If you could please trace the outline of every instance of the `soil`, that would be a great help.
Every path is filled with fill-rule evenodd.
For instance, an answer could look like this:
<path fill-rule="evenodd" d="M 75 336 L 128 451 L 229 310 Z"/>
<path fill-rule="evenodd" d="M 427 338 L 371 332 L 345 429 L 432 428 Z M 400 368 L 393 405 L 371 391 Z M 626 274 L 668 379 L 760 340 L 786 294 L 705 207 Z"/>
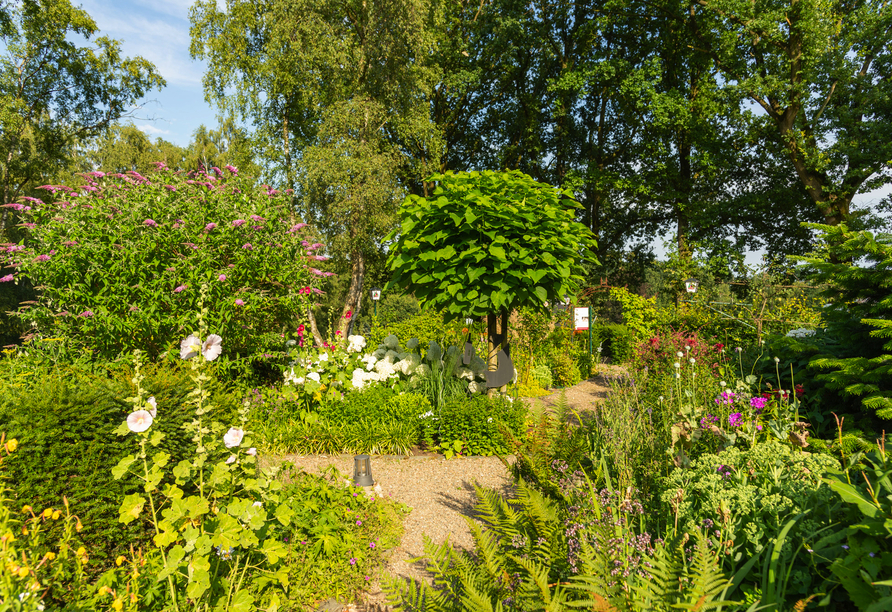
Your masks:
<path fill-rule="evenodd" d="M 473 518 L 476 499 L 475 486 L 493 489 L 507 496 L 512 493 L 512 480 L 508 466 L 513 463 L 515 457 L 458 457 L 447 460 L 441 455 L 415 450 L 414 454 L 406 457 L 373 457 L 372 462 L 372 475 L 382 494 L 409 506 L 411 510 L 404 522 L 405 531 L 400 545 L 392 551 L 380 574 L 357 604 L 338 608 L 336 602 L 326 602 L 328 609 L 388 611 L 392 608 L 385 605 L 386 596 L 381 587 L 387 575 L 402 580 L 431 580 L 423 561 L 416 560 L 424 554 L 425 537 L 437 546 L 448 540 L 454 547 L 471 550 L 474 543 L 466 520 Z M 607 377 L 621 373 L 622 369 L 615 366 L 601 366 L 601 374 L 571 387 L 553 391 L 547 395 L 530 399 L 547 407 L 554 406 L 563 394 L 571 411 L 584 420 L 595 410 L 597 403 L 605 398 L 608 391 Z M 332 464 L 343 474 L 352 475 L 353 457 L 349 455 L 327 456 L 309 456 L 289 455 L 281 458 L 310 473 L 317 473 Z"/>

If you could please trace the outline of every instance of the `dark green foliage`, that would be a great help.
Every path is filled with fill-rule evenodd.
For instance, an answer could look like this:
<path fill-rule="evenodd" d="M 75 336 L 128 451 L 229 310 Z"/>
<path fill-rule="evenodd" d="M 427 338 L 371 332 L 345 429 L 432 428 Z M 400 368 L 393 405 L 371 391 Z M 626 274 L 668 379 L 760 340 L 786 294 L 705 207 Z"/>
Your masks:
<path fill-rule="evenodd" d="M 6 466 L 17 506 L 30 505 L 37 509 L 61 506 L 64 495 L 83 521 L 84 529 L 79 535 L 100 565 L 106 565 L 118 554 L 129 551 L 130 544 L 140 545 L 151 535 L 146 524 L 134 523 L 125 526 L 118 522 L 120 500 L 140 485 L 133 479 L 113 480 L 111 470 L 121 458 L 138 450 L 135 436 L 119 437 L 114 433 L 133 408 L 124 401 L 135 393 L 130 368 L 96 374 L 76 368 L 45 369 L 23 386 L 17 379 L 4 381 L 0 402 L 0 430 L 19 440 L 22 450 L 11 457 Z M 159 448 L 170 454 L 173 465 L 191 455 L 195 447 L 180 427 L 194 417 L 190 408 L 185 407 L 186 396 L 192 385 L 187 368 L 156 366 L 144 369 L 143 387 L 156 397 L 159 413 L 164 415 L 155 424 L 167 436 Z M 236 400 L 214 384 L 211 395 L 218 406 L 211 415 L 216 420 L 228 420 L 236 411 Z"/>
<path fill-rule="evenodd" d="M 512 401 L 503 397 L 490 398 L 484 394 L 470 398 L 449 400 L 437 416 L 438 420 L 431 419 L 425 420 L 427 429 L 425 434 L 428 439 L 434 438 L 441 443 L 451 444 L 460 440 L 463 444 L 462 452 L 472 455 L 508 454 L 510 448 L 508 436 L 518 436 L 523 431 L 524 419 L 527 409 L 525 403 L 519 400 Z"/>
<path fill-rule="evenodd" d="M 892 419 L 892 308 L 892 236 L 885 234 L 874 235 L 866 231 L 853 231 L 842 224 L 837 226 L 816 225 L 810 226 L 823 231 L 825 249 L 822 254 L 801 259 L 808 262 L 813 283 L 825 285 L 823 296 L 831 304 L 825 309 L 826 333 L 839 343 L 835 350 L 817 355 L 810 360 L 810 367 L 824 371 L 816 377 L 845 395 L 859 397 L 864 410 L 875 414 L 882 419 Z"/>
<path fill-rule="evenodd" d="M 615 364 L 626 362 L 633 358 L 635 353 L 636 339 L 633 331 L 624 325 L 613 323 L 595 323 L 592 327 L 592 336 L 593 350 L 597 353 L 597 347 L 601 347 L 601 357 L 610 359 Z"/>

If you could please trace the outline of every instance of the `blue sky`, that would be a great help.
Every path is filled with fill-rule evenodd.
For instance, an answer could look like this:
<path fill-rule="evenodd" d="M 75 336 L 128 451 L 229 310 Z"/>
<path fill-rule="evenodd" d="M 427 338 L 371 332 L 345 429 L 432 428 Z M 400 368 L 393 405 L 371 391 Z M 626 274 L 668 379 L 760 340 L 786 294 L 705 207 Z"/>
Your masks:
<path fill-rule="evenodd" d="M 217 111 L 204 100 L 201 81 L 206 69 L 206 63 L 192 60 L 189 54 L 189 9 L 194 0 L 81 0 L 80 6 L 96 21 L 101 36 L 108 36 L 121 42 L 123 54 L 128 57 L 141 56 L 153 63 L 167 82 L 167 87 L 159 91 L 149 92 L 140 109 L 135 110 L 133 122 L 152 138 L 160 137 L 181 146 L 187 146 L 193 132 L 202 124 L 214 128 L 217 123 Z"/>

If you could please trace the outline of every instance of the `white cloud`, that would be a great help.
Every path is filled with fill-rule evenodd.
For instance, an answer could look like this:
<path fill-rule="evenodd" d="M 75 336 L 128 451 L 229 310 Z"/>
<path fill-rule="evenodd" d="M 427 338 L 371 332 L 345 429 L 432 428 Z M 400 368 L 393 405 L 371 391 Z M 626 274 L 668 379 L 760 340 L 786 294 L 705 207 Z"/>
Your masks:
<path fill-rule="evenodd" d="M 170 131 L 157 128 L 151 125 L 137 125 L 138 129 L 150 135 L 165 135 L 170 134 Z"/>

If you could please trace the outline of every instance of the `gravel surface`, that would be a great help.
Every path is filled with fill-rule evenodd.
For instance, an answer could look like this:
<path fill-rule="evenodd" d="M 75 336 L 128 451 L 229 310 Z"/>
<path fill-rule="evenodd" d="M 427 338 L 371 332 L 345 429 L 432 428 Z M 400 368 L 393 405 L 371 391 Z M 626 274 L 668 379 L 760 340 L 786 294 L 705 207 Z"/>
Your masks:
<path fill-rule="evenodd" d="M 472 517 L 476 498 L 473 485 L 496 490 L 509 496 L 513 490 L 513 483 L 507 467 L 498 457 L 459 457 L 448 460 L 438 455 L 402 457 L 372 457 L 372 475 L 384 494 L 412 508 L 405 520 L 405 532 L 400 546 L 394 549 L 382 573 L 408 580 L 430 580 L 423 561 L 412 563 L 414 559 L 424 554 L 423 535 L 428 536 L 436 545 L 448 540 L 455 546 L 470 550 L 474 544 L 465 519 Z M 599 376 L 530 401 L 553 405 L 564 394 L 570 407 L 583 419 L 595 409 L 597 402 L 605 397 L 608 390 L 603 376 Z M 331 465 L 349 477 L 353 476 L 353 455 L 321 456 L 286 455 L 280 458 L 310 473 L 318 473 Z M 386 610 L 380 584 L 375 582 L 363 598 L 362 607 L 368 610 Z M 617 374 L 610 366 L 602 366 L 602 374 Z M 513 463 L 514 456 L 505 458 L 509 464 Z"/>

